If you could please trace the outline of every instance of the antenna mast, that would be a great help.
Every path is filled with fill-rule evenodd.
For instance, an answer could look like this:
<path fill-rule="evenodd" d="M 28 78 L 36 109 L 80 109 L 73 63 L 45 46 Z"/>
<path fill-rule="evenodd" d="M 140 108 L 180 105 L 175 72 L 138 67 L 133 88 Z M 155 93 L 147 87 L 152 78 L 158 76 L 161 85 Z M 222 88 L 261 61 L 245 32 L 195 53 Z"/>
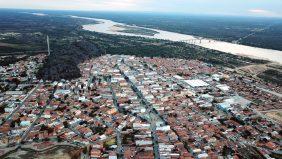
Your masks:
<path fill-rule="evenodd" d="M 48 56 L 50 56 L 50 49 L 49 40 L 49 36 L 47 34 L 47 42 L 48 52 Z"/>

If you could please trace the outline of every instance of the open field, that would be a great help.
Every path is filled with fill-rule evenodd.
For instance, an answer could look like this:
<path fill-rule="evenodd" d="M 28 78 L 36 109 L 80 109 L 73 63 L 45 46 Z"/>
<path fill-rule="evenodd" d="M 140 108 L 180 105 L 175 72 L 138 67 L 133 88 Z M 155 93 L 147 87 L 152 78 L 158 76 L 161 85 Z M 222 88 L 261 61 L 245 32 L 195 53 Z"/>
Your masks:
<path fill-rule="evenodd" d="M 276 63 L 268 63 L 266 64 L 259 64 L 244 66 L 242 67 L 238 67 L 237 70 L 242 72 L 245 74 L 250 75 L 256 78 L 259 78 L 267 82 L 275 83 L 279 85 L 282 85 L 282 72 L 281 65 L 280 65 Z"/>
<path fill-rule="evenodd" d="M 9 158 L 18 159 L 22 159 L 20 158 L 29 159 L 67 159 L 78 158 L 80 155 L 81 149 L 78 149 L 74 147 L 62 146 L 56 146 L 53 148 L 51 148 L 45 151 L 36 151 L 27 148 L 19 149 L 13 152 L 6 156 L 4 156 L 4 159 L 11 159 Z"/>
<path fill-rule="evenodd" d="M 273 111 L 270 111 L 264 114 L 267 116 L 270 118 L 271 118 L 281 123 L 282 123 L 282 110 L 277 110 Z"/>

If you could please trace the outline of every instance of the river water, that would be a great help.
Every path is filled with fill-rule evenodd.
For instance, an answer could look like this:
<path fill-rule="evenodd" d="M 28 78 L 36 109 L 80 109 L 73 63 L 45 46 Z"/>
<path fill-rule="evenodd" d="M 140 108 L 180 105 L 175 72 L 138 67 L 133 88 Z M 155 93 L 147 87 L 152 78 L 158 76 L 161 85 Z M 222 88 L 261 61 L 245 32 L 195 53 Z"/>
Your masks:
<path fill-rule="evenodd" d="M 151 38 L 158 39 L 174 41 L 180 41 L 197 45 L 206 48 L 224 52 L 239 55 L 251 57 L 251 58 L 264 59 L 282 64 L 282 51 L 267 49 L 249 46 L 227 42 L 197 37 L 190 35 L 182 34 L 173 32 L 141 27 L 137 27 L 140 28 L 147 29 L 156 31 L 158 33 L 151 36 L 147 35 L 138 35 L 131 33 L 126 33 L 117 31 L 123 29 L 117 28 L 116 25 L 125 26 L 130 26 L 125 24 L 116 22 L 109 20 L 83 17 L 71 16 L 74 18 L 79 18 L 93 20 L 98 22 L 98 24 L 93 24 L 83 25 L 83 29 L 86 30 L 91 31 L 108 34 L 118 35 L 131 36 L 135 36 L 147 38 Z"/>

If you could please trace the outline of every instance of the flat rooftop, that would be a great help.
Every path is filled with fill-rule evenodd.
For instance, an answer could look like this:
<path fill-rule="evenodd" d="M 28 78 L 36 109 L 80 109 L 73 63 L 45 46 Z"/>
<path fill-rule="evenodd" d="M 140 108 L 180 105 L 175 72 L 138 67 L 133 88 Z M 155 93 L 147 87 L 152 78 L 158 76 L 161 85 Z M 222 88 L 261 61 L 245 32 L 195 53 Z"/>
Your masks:
<path fill-rule="evenodd" d="M 192 87 L 201 87 L 208 86 L 210 85 L 202 80 L 194 79 L 196 80 L 185 80 L 183 81 Z"/>

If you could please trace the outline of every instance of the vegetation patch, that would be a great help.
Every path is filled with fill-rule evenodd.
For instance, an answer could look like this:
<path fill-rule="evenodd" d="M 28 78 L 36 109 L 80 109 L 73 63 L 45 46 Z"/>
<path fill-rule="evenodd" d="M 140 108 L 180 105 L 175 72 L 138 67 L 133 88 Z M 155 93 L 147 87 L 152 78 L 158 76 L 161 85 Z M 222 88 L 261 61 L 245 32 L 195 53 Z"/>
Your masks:
<path fill-rule="evenodd" d="M 266 81 L 267 82 L 275 83 L 281 86 L 282 86 L 282 74 L 281 70 L 273 69 L 269 69 L 265 71 L 258 75 L 258 77 L 259 77 Z"/>

